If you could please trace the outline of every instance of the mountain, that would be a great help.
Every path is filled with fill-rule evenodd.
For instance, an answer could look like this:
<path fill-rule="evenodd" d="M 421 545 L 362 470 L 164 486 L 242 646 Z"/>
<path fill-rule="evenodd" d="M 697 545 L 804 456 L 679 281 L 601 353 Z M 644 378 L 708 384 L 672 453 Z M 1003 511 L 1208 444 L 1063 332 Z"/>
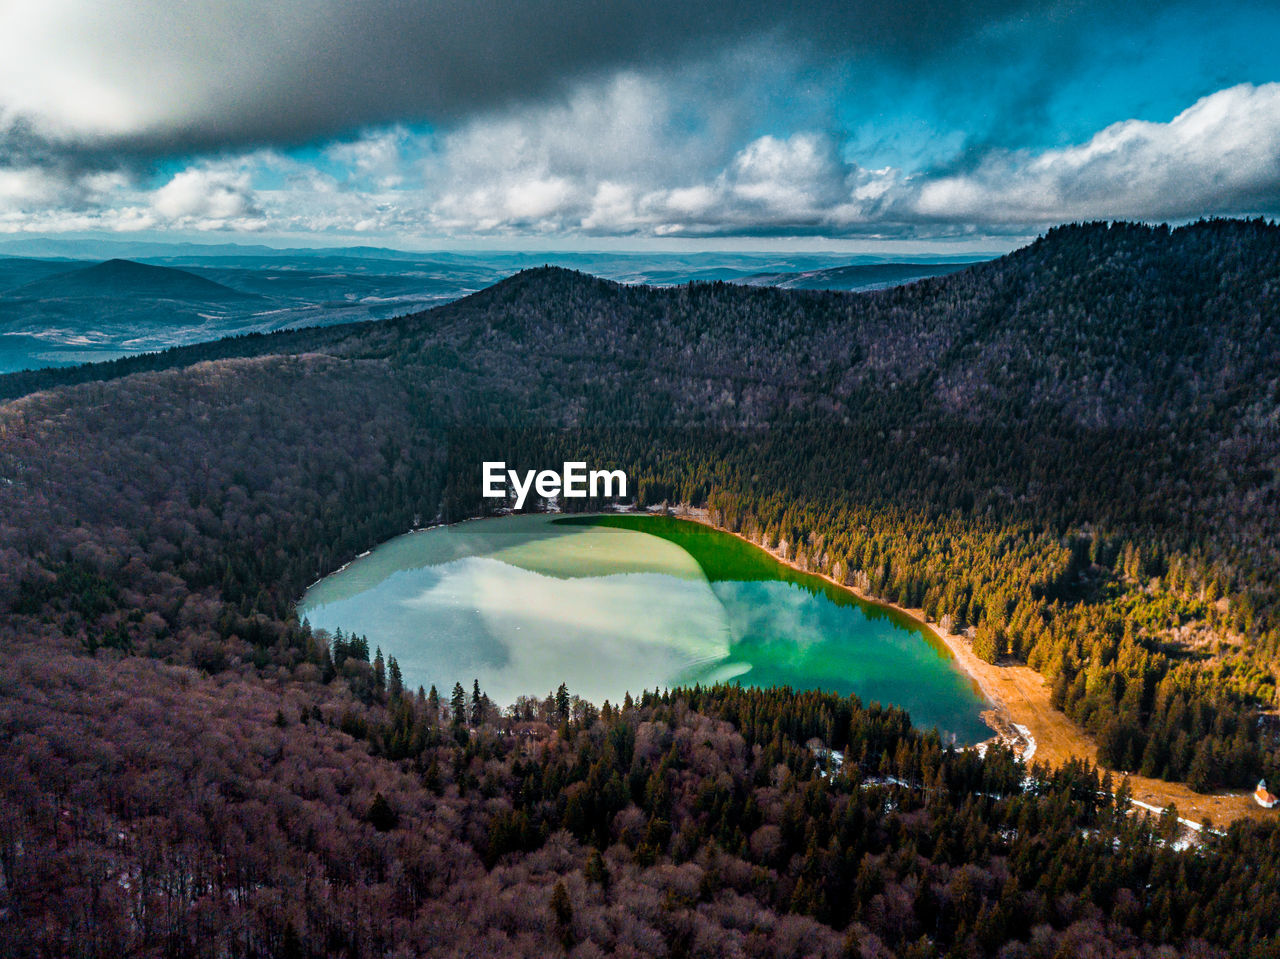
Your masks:
<path fill-rule="evenodd" d="M 496 955 L 680 950 L 746 954 L 1243 955 L 1280 934 L 1280 913 L 1263 891 L 1280 884 L 1280 825 L 1245 818 L 1187 839 L 1172 809 L 1159 818 L 1132 816 L 1119 775 L 1127 770 L 1217 792 L 1280 779 L 1275 709 L 1280 653 L 1280 227 L 1261 221 L 1210 221 L 1173 229 L 1123 223 L 1064 226 L 1000 260 L 866 294 L 789 290 L 712 282 L 654 290 L 558 268 L 530 269 L 465 298 L 402 318 L 239 337 L 86 367 L 0 377 L 0 523 L 0 809 L 5 809 L 4 939 L 57 955 L 90 928 L 119 954 L 261 945 L 261 954 L 489 951 Z M 297 621 L 293 604 L 310 582 L 423 519 L 461 520 L 483 511 L 474 464 L 493 459 L 602 461 L 628 471 L 643 503 L 683 502 L 794 563 L 946 624 L 981 658 L 1034 668 L 1055 721 L 1086 735 L 1101 766 L 1026 767 L 1004 749 L 957 753 L 896 710 L 792 690 L 681 689 L 608 708 L 554 698 L 450 712 L 448 688 L 418 697 L 378 684 L 376 667 Z"/>
<path fill-rule="evenodd" d="M 205 257 L 216 257 L 226 255 L 273 255 L 280 251 L 276 248 L 264 245 L 227 243 L 183 243 L 113 239 L 89 239 L 55 237 L 25 237 L 0 240 L 0 255 L 42 258 L 71 258 L 79 260 L 96 260 L 118 258 L 138 259 L 161 256 L 190 255 Z"/>
<path fill-rule="evenodd" d="M 42 259 L 0 256 L 0 294 L 15 287 L 56 274 L 68 272 L 87 265 L 82 261 L 63 259 Z"/>
<path fill-rule="evenodd" d="M 281 324 L 274 300 L 231 287 L 185 270 L 116 259 L 85 266 L 73 262 L 0 259 L 0 281 L 6 276 L 26 280 L 0 293 L 0 371 L 107 359 L 179 343 L 213 339 L 247 329 L 276 328 Z"/>
<path fill-rule="evenodd" d="M 967 262 L 857 264 L 796 272 L 752 274 L 737 281 L 752 286 L 776 286 L 785 289 L 862 291 L 885 288 L 931 277 L 957 272 L 974 264 Z"/>
<path fill-rule="evenodd" d="M 256 332 L 402 316 L 474 293 L 526 268 L 552 263 L 594 272 L 622 282 L 664 285 L 717 280 L 785 284 L 823 283 L 836 288 L 867 280 L 845 280 L 834 266 L 843 261 L 833 255 L 608 253 L 411 253 L 367 247 L 312 250 L 282 250 L 234 245 L 162 244 L 22 240 L 9 248 L 83 253 L 108 249 L 146 255 L 146 263 L 116 259 L 95 266 L 76 261 L 0 257 L 0 373 L 44 366 L 64 366 Z M 897 267 L 897 283 L 937 271 L 927 262 Z M 873 263 L 865 263 L 879 287 L 886 282 Z"/>
<path fill-rule="evenodd" d="M 611 275 L 617 265 L 627 262 L 642 269 L 647 264 L 661 264 L 664 269 L 676 269 L 697 262 L 740 266 L 745 273 L 754 270 L 796 271 L 846 263 L 881 263 L 890 258 L 874 254 L 800 253 L 713 251 L 687 253 L 658 251 L 550 250 L 405 250 L 375 246 L 275 247 L 259 244 L 177 242 L 122 239 L 81 239 L 57 237 L 0 238 L 0 257 L 67 258 L 84 261 L 120 258 L 153 262 L 197 263 L 206 265 L 215 260 L 262 259 L 278 258 L 288 260 L 333 257 L 349 260 L 369 259 L 396 262 L 418 263 L 432 261 L 466 268 L 484 264 L 501 268 L 505 274 L 542 265 L 561 265 Z M 959 257 L 925 253 L 906 256 L 901 259 L 925 263 L 957 259 L 979 261 L 993 258 L 997 252 L 972 252 Z"/>
<path fill-rule="evenodd" d="M 105 298 L 135 298 L 220 303 L 257 297 L 179 269 L 149 265 L 121 259 L 113 259 L 95 265 L 56 273 L 26 283 L 6 292 L 8 297 L 19 299 Z"/>

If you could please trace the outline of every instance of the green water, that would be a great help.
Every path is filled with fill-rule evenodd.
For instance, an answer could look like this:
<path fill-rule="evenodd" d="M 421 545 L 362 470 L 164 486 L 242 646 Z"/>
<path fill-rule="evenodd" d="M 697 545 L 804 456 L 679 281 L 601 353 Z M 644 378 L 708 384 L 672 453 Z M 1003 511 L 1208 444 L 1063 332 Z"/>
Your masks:
<path fill-rule="evenodd" d="M 560 684 L 597 703 L 647 688 L 720 681 L 823 689 L 904 707 L 919 726 L 934 726 L 965 743 L 990 735 L 978 714 L 986 704 L 937 639 L 905 615 L 864 602 L 821 578 L 793 570 L 738 538 L 694 523 L 663 517 L 617 515 L 563 518 L 523 516 L 472 522 L 405 535 L 385 544 L 309 589 L 298 610 L 315 627 L 360 632 L 397 659 L 411 688 L 434 683 L 445 695 L 457 680 L 469 688 L 474 677 L 496 703 L 509 704 L 522 694 L 543 696 Z"/>

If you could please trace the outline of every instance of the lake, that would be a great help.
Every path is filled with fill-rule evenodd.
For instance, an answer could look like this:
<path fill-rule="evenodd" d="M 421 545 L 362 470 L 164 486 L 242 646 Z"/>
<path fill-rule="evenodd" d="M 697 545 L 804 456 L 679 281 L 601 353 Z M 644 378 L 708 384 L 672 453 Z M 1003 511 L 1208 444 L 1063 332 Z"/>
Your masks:
<path fill-rule="evenodd" d="M 978 715 L 987 705 L 972 680 L 961 671 L 943 643 L 906 615 L 862 600 L 822 578 L 794 570 L 742 539 L 687 520 L 635 515 L 580 517 L 528 515 L 476 521 L 407 534 L 385 543 L 309 589 L 298 608 L 314 627 L 362 634 L 398 660 L 408 687 L 436 685 L 445 697 L 456 681 L 469 689 L 474 678 L 498 705 L 512 704 L 520 694 L 544 696 L 560 684 L 598 704 L 649 688 L 729 681 L 750 685 L 822 689 L 904 707 L 918 726 L 935 727 L 967 744 L 992 735 Z"/>

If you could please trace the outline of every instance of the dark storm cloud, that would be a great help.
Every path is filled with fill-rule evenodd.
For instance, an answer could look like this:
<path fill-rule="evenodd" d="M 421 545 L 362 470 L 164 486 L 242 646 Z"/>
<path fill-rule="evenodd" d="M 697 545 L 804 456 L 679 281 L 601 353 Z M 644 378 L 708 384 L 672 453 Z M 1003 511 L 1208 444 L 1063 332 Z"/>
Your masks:
<path fill-rule="evenodd" d="M 2 149 L 15 158 L 37 159 L 54 144 L 88 152 L 90 162 L 111 155 L 180 153 L 257 144 L 299 144 L 386 122 L 419 121 L 449 125 L 479 111 L 531 101 L 561 92 L 575 81 L 625 68 L 660 68 L 705 57 L 739 43 L 765 38 L 781 50 L 821 63 L 873 56 L 908 69 L 926 69 L 937 57 L 995 56 L 1002 32 L 1043 28 L 1061 37 L 1098 8 L 1091 3 L 1045 3 L 1034 0 L 929 0 L 781 3 L 766 1 L 691 3 L 686 0 L 618 0 L 612 3 L 554 0 L 448 2 L 275 0 L 173 4 L 167 0 L 134 0 L 110 7 L 70 4 L 10 25 L 11 56 L 28 56 L 36 76 L 48 63 L 72 76 L 50 76 L 51 95 L 16 91 L 0 79 L 0 121 L 7 117 L 10 132 Z M 82 106 L 97 95 L 105 102 L 99 116 Z M 1070 44 L 1055 43 L 1059 56 Z"/>
<path fill-rule="evenodd" d="M 841 237 L 1023 235 L 1069 218 L 1181 218 L 1217 213 L 1274 212 L 1280 185 L 1280 87 L 1259 24 L 1280 23 L 1280 15 L 1243 4 L 1222 17 L 1193 0 L 1112 8 L 1097 0 L 1050 3 L 1014 0 L 813 3 L 802 7 L 759 0 L 694 4 L 665 0 L 474 2 L 357 0 L 61 0 L 57 3 L 0 5 L 0 232 L 90 230 L 329 232 L 372 237 Z"/>

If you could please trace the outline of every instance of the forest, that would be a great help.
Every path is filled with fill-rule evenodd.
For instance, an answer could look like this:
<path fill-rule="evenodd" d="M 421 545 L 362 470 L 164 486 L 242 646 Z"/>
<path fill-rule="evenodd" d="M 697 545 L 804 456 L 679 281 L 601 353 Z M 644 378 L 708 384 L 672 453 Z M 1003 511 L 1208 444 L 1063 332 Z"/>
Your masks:
<path fill-rule="evenodd" d="M 560 269 L 531 270 L 460 302 L 396 320 L 241 338 L 106 364 L 0 378 L 0 675 L 0 928 L 6 955 L 340 955 L 616 953 L 635 955 L 1266 955 L 1275 950 L 1277 828 L 1244 822 L 1185 849 L 1172 822 L 1131 817 L 1110 795 L 1121 769 L 1186 781 L 1199 790 L 1280 778 L 1275 716 L 1280 615 L 1280 227 L 1261 221 L 1209 221 L 1175 229 L 1121 224 L 1067 225 L 1003 259 L 891 290 L 851 295 L 696 284 L 666 290 L 626 287 Z M 627 470 L 640 502 L 706 505 L 717 524 L 784 552 L 789 559 L 968 632 L 980 656 L 1028 662 L 1052 682 L 1055 704 L 1097 737 L 1102 768 L 1023 769 L 1006 753 L 955 753 L 896 710 L 785 690 L 685 689 L 595 705 L 538 690 L 516 705 L 401 688 L 394 661 L 363 641 L 313 634 L 292 609 L 307 584 L 406 528 L 482 514 L 480 462 L 587 461 Z"/>

